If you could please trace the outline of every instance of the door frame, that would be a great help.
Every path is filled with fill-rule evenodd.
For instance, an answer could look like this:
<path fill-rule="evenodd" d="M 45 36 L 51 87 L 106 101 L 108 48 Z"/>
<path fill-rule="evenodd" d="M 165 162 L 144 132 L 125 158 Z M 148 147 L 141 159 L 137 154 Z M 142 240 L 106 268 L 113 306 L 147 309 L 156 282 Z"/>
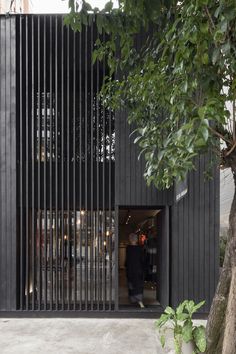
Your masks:
<path fill-rule="evenodd" d="M 166 253 L 167 263 L 166 261 L 167 268 L 166 272 L 167 294 L 167 300 L 166 302 L 169 306 L 170 302 L 170 216 L 170 206 L 166 205 L 156 206 L 132 206 L 116 205 L 115 208 L 115 266 L 116 264 L 115 273 L 115 311 L 122 311 L 119 307 L 119 243 L 120 239 L 119 232 L 119 210 L 123 209 L 142 210 L 163 210 L 165 214 L 165 222 L 164 227 L 166 234 L 166 240 L 167 244 Z M 137 312 L 140 312 L 138 308 L 137 307 Z M 157 308 L 158 310 L 158 305 Z"/>

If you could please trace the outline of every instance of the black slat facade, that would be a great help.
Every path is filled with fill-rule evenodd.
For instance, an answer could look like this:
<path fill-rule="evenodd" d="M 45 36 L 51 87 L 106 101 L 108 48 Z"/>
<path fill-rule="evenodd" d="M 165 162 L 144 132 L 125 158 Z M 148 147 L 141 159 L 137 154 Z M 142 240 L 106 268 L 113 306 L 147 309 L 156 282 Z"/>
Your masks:
<path fill-rule="evenodd" d="M 209 157 L 203 155 L 197 163 L 198 170 L 188 175 L 188 194 L 176 204 L 174 187 L 167 191 L 158 191 L 153 187 L 147 187 L 143 178 L 145 162 L 143 156 L 138 162 L 139 148 L 133 144 L 134 137 L 129 137 L 133 129 L 127 122 L 127 112 L 111 112 L 104 109 L 97 97 L 107 70 L 105 61 L 92 65 L 92 52 L 98 35 L 95 25 L 84 27 L 81 33 L 74 33 L 63 25 L 63 17 L 59 15 L 25 15 L 21 16 L 0 17 L 0 216 L 0 311 L 66 311 L 91 312 L 119 310 L 118 256 L 119 240 L 119 208 L 158 208 L 164 211 L 161 216 L 170 224 L 162 226 L 167 237 L 162 247 L 166 256 L 160 256 L 166 291 L 162 295 L 164 304 L 169 303 L 175 306 L 184 299 L 207 300 L 203 311 L 208 312 L 218 277 L 219 197 L 219 173 L 215 170 L 214 180 L 205 182 L 203 173 Z"/>
<path fill-rule="evenodd" d="M 189 174 L 188 179 L 188 194 L 176 204 L 174 190 L 158 191 L 154 188 L 146 186 L 143 176 L 145 162 L 143 157 L 137 161 L 140 150 L 138 146 L 133 144 L 132 128 L 127 122 L 127 112 L 120 112 L 115 118 L 116 130 L 116 162 L 115 166 L 116 174 L 116 198 L 115 202 L 117 207 L 139 208 L 164 206 L 170 209 L 170 233 L 169 237 L 170 279 L 169 295 L 170 303 L 174 306 L 185 299 L 193 299 L 197 301 L 206 300 L 206 305 L 200 310 L 208 313 L 218 280 L 219 258 L 219 171 L 215 168 L 212 180 L 206 180 L 204 173 L 209 165 L 209 156 L 201 156 L 196 163 L 197 171 Z"/>
<path fill-rule="evenodd" d="M 17 63 L 19 63 L 17 74 L 18 95 L 17 136 L 19 147 L 17 151 L 18 169 L 17 190 L 19 191 L 17 209 L 18 216 L 19 258 L 19 310 L 112 310 L 114 306 L 114 157 L 114 115 L 102 106 L 97 96 L 106 72 L 105 61 L 92 65 L 92 54 L 95 42 L 99 36 L 94 25 L 84 27 L 81 33 L 75 33 L 63 24 L 63 16 L 51 16 L 21 16 L 17 18 Z"/>
<path fill-rule="evenodd" d="M 7 310 L 16 309 L 16 295 L 17 291 L 16 286 L 16 59 L 15 55 L 16 51 L 16 41 L 15 18 L 10 18 L 0 17 L 0 110 L 0 309 Z"/>
<path fill-rule="evenodd" d="M 188 177 L 188 193 L 185 197 L 172 207 L 172 220 L 171 247 L 170 252 L 171 256 L 171 303 L 175 306 L 184 299 L 194 299 L 198 301 L 206 300 L 206 304 L 201 311 L 208 312 L 218 280 L 219 264 L 219 172 L 215 170 L 213 179 L 206 181 L 204 177 L 204 172 L 207 168 L 209 161 L 208 156 L 203 156 L 196 162 L 197 171 L 190 173 Z"/>

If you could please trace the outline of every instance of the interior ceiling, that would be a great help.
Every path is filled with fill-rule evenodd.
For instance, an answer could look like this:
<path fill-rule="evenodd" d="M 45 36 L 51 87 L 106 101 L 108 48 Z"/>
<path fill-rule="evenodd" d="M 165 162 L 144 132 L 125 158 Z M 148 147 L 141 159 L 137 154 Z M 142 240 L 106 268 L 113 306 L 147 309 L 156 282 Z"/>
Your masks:
<path fill-rule="evenodd" d="M 128 224 L 134 224 L 138 225 L 140 224 L 147 219 L 157 215 L 160 210 L 154 209 L 156 210 L 150 209 L 125 209 L 126 210 L 120 209 L 119 212 L 119 224 L 121 225 L 125 225 L 127 222 L 128 220 Z"/>

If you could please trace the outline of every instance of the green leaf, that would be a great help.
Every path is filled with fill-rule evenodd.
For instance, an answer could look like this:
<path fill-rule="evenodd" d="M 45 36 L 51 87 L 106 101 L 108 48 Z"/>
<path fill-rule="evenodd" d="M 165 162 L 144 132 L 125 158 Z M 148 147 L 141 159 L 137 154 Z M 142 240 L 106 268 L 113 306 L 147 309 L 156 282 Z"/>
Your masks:
<path fill-rule="evenodd" d="M 166 314 L 162 314 L 160 318 L 155 322 L 157 328 L 160 328 L 168 322 L 170 318 L 170 316 Z"/>
<path fill-rule="evenodd" d="M 196 346 L 201 353 L 204 353 L 206 349 L 206 339 L 205 330 L 204 326 L 198 326 L 200 327 L 196 327 L 193 332 L 194 341 L 196 345 Z"/>
<path fill-rule="evenodd" d="M 209 137 L 209 129 L 207 127 L 203 126 L 201 128 L 201 132 L 204 140 L 206 143 Z"/>
<path fill-rule="evenodd" d="M 206 65 L 209 63 L 209 57 L 207 53 L 204 53 L 202 57 L 202 63 Z"/>
<path fill-rule="evenodd" d="M 177 316 L 181 315 L 183 313 L 185 305 L 185 301 L 183 302 L 176 308 L 176 312 Z"/>
<path fill-rule="evenodd" d="M 169 306 L 167 306 L 164 312 L 167 314 L 174 315 L 175 315 L 175 313 L 174 309 L 173 309 Z"/>
<path fill-rule="evenodd" d="M 88 2 L 84 1 L 82 6 L 83 10 L 87 11 L 85 12 L 92 11 L 92 7 Z"/>
<path fill-rule="evenodd" d="M 96 62 L 98 54 L 98 51 L 96 50 L 94 50 L 92 54 L 92 63 L 94 64 Z"/>
<path fill-rule="evenodd" d="M 202 301 L 195 305 L 193 311 L 194 309 L 194 313 L 195 312 L 205 304 L 205 300 Z"/>
<path fill-rule="evenodd" d="M 205 23 L 201 23 L 200 26 L 200 31 L 204 34 L 208 33 L 209 27 L 209 26 L 208 22 L 203 22 Z"/>
<path fill-rule="evenodd" d="M 74 0 L 69 0 L 68 2 L 68 6 L 70 9 L 71 13 L 75 12 L 75 5 Z"/>
<path fill-rule="evenodd" d="M 226 43 L 225 44 L 221 46 L 221 50 L 223 54 L 225 54 L 230 51 L 231 47 L 230 43 L 228 42 Z"/>
<path fill-rule="evenodd" d="M 228 23 L 228 21 L 227 20 L 223 20 L 220 24 L 220 29 L 222 33 L 223 31 L 223 33 L 227 31 Z"/>
<path fill-rule="evenodd" d="M 138 156 L 138 159 L 139 161 L 141 157 L 144 152 L 144 150 L 145 152 L 147 148 L 143 148 L 140 152 Z"/>
<path fill-rule="evenodd" d="M 98 14 L 97 13 L 96 22 L 99 34 L 102 34 L 103 26 L 103 22 L 104 24 L 103 20 L 103 16 Z"/>
<path fill-rule="evenodd" d="M 205 140 L 201 138 L 200 138 L 196 140 L 195 145 L 196 147 L 200 149 L 204 147 L 206 144 L 205 145 Z"/>
<path fill-rule="evenodd" d="M 189 315 L 185 313 L 182 313 L 177 315 L 177 320 L 182 321 L 184 321 L 189 318 Z"/>
<path fill-rule="evenodd" d="M 208 5 L 209 0 L 199 0 L 199 4 L 202 5 L 206 6 L 207 5 Z"/>
<path fill-rule="evenodd" d="M 113 8 L 113 3 L 114 2 L 110 1 L 106 3 L 104 9 L 105 12 L 111 12 Z"/>
<path fill-rule="evenodd" d="M 206 107 L 204 106 L 202 106 L 198 108 L 198 114 L 201 119 L 203 119 L 205 116 L 206 111 Z"/>
<path fill-rule="evenodd" d="M 220 50 L 218 47 L 213 50 L 212 59 L 213 64 L 215 65 L 219 58 L 220 54 Z"/>
<path fill-rule="evenodd" d="M 193 330 L 192 322 L 193 321 L 189 320 L 184 324 L 182 331 L 182 336 L 184 341 L 187 342 L 188 342 L 193 339 L 193 332 L 192 334 Z"/>
<path fill-rule="evenodd" d="M 163 335 L 161 335 L 160 340 L 162 348 L 164 348 L 165 344 L 165 336 Z"/>
<path fill-rule="evenodd" d="M 221 30 L 217 30 L 214 35 L 214 40 L 217 42 L 221 42 L 224 38 L 224 34 Z"/>
<path fill-rule="evenodd" d="M 139 140 L 143 137 L 139 136 L 134 139 L 134 144 L 135 144 L 139 141 L 141 141 Z"/>
<path fill-rule="evenodd" d="M 159 151 L 157 155 L 158 161 L 161 161 L 164 155 L 165 151 L 163 150 L 161 151 Z"/>

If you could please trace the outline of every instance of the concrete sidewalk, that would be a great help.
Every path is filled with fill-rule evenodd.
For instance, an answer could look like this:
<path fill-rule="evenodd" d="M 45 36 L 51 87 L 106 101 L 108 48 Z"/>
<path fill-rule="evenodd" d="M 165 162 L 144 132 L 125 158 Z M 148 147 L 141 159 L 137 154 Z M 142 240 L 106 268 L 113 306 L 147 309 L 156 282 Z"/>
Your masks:
<path fill-rule="evenodd" d="M 165 350 L 163 351 L 157 338 L 153 319 L 85 319 L 81 318 L 77 319 L 63 319 L 59 318 L 49 319 L 37 319 L 33 318 L 21 319 L 6 319 L 0 318 L 0 354 L 6 354 L 10 353 L 19 354 L 48 354 L 65 354 L 69 353 L 92 354 L 149 354 L 174 353 L 173 351 Z M 205 321 L 200 322 L 205 323 Z"/>

